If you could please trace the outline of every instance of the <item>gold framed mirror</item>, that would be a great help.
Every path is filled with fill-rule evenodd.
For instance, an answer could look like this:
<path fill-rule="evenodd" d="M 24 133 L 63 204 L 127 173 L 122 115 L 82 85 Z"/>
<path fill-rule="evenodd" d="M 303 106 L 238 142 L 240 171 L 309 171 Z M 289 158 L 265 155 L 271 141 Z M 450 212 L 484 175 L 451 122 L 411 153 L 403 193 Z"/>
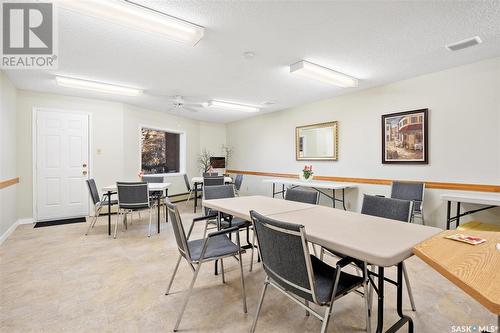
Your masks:
<path fill-rule="evenodd" d="M 296 127 L 296 160 L 338 160 L 338 122 L 336 121 L 329 122 L 309 125 Z"/>

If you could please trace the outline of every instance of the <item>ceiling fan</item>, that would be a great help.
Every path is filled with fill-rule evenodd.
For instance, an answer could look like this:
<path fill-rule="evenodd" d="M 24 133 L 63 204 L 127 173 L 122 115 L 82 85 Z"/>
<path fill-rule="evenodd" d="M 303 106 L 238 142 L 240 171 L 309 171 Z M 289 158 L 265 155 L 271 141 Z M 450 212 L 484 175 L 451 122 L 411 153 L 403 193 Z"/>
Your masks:
<path fill-rule="evenodd" d="M 200 108 L 204 106 L 200 103 L 196 103 L 188 102 L 187 103 L 184 97 L 180 95 L 176 95 L 171 97 L 171 103 L 170 107 L 167 111 L 181 111 L 198 112 L 200 111 L 193 108 Z"/>

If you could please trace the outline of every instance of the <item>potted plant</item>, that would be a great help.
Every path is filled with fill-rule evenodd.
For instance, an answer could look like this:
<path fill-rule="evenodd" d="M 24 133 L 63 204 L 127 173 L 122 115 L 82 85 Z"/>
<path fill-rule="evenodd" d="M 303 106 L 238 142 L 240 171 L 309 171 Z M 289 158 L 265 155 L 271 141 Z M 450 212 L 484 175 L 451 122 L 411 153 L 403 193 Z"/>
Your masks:
<path fill-rule="evenodd" d="M 202 172 L 207 172 L 212 168 L 210 160 L 212 156 L 212 153 L 206 149 L 203 149 L 202 153 L 199 155 L 198 159 L 199 167 Z"/>
<path fill-rule="evenodd" d="M 299 175 L 299 177 L 301 180 L 308 181 L 313 179 L 313 175 L 314 173 L 312 169 L 312 165 L 305 165 L 302 171 Z"/>

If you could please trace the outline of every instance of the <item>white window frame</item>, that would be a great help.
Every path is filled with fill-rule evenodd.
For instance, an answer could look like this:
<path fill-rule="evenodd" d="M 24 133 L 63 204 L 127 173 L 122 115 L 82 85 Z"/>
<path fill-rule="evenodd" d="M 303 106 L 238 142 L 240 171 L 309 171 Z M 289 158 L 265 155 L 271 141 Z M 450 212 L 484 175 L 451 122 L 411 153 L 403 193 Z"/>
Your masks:
<path fill-rule="evenodd" d="M 180 135 L 179 140 L 179 172 L 173 173 L 169 173 L 147 174 L 153 176 L 158 176 L 169 177 L 180 176 L 186 173 L 186 151 L 187 147 L 186 142 L 186 132 L 182 130 L 171 129 L 148 125 L 141 124 L 139 127 L 139 137 L 139 169 L 137 170 L 142 170 L 142 129 L 148 129 L 172 133 Z"/>

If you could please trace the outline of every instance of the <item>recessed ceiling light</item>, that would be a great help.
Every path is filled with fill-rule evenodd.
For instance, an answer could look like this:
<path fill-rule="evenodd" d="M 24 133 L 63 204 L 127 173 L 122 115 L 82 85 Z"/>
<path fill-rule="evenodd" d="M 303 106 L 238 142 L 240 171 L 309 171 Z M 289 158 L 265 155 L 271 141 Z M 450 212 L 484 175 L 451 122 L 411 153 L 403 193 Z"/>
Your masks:
<path fill-rule="evenodd" d="M 470 47 L 480 44 L 483 41 L 477 36 L 474 37 L 466 39 L 450 44 L 446 45 L 446 48 L 451 51 L 456 51 Z"/>
<path fill-rule="evenodd" d="M 75 11 L 122 25 L 128 28 L 135 28 L 150 33 L 157 33 L 166 36 L 170 39 L 195 45 L 204 36 L 204 28 L 194 24 L 168 15 L 158 11 L 129 1 L 119 0 L 57 0 L 57 4 L 66 9 Z"/>
<path fill-rule="evenodd" d="M 137 96 L 142 94 L 142 90 L 134 88 L 119 86 L 112 84 L 106 83 L 67 77 L 60 76 L 56 76 L 56 81 L 57 85 L 65 87 L 80 89 L 95 91 L 97 92 L 115 94 L 129 96 Z"/>
<path fill-rule="evenodd" d="M 214 108 L 218 108 L 231 110 L 247 112 L 257 112 L 261 109 L 255 106 L 236 103 L 224 101 L 214 100 L 210 100 L 206 105 L 206 107 Z"/>
<path fill-rule="evenodd" d="M 358 87 L 358 81 L 357 79 L 347 75 L 322 66 L 302 60 L 294 64 L 290 65 L 290 73 L 299 75 L 331 84 L 341 87 Z"/>

